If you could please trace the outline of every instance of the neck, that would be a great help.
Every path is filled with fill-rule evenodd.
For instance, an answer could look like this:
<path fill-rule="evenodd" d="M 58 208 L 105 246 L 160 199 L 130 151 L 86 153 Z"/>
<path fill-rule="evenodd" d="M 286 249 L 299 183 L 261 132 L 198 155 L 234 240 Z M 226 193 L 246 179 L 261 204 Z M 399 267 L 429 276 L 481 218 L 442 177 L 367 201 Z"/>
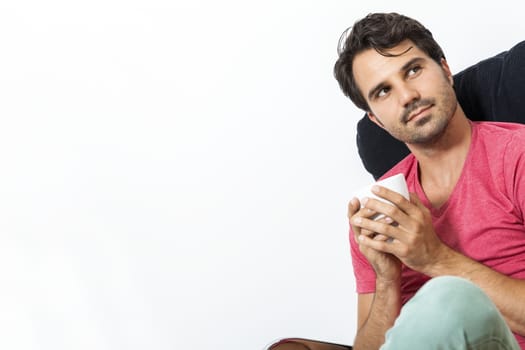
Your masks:
<path fill-rule="evenodd" d="M 425 192 L 432 192 L 432 189 L 442 188 L 442 193 L 446 193 L 446 189 L 452 190 L 460 175 L 471 143 L 471 128 L 469 122 L 459 104 L 457 109 L 444 132 L 438 139 L 431 143 L 427 144 L 409 144 L 407 145 L 418 161 L 420 181 Z"/>

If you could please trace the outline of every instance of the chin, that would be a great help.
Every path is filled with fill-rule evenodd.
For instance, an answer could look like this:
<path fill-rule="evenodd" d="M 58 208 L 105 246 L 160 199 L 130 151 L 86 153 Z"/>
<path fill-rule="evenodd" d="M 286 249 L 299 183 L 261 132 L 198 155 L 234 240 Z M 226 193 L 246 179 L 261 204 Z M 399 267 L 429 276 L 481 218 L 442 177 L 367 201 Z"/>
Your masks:
<path fill-rule="evenodd" d="M 427 121 L 424 122 L 426 118 L 419 120 L 418 123 L 423 124 L 418 127 L 416 131 L 410 135 L 409 140 L 405 143 L 412 144 L 433 144 L 440 140 L 445 133 L 449 124 L 450 119 L 442 119 L 435 122 L 437 123 L 432 123 L 429 116 Z"/>

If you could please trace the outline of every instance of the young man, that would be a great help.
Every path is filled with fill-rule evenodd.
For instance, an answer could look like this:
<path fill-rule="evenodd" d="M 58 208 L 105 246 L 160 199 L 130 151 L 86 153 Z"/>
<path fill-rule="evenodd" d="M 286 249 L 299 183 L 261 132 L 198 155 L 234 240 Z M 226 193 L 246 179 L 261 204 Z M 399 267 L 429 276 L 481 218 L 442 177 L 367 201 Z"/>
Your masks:
<path fill-rule="evenodd" d="M 411 194 L 409 200 L 382 187 L 377 187 L 375 193 L 396 206 L 369 198 L 361 205 L 355 197 L 349 204 L 348 213 L 351 226 L 351 249 L 358 294 L 358 330 L 353 349 L 525 349 L 525 124 L 470 122 L 455 98 L 451 73 L 441 49 L 428 30 L 418 22 L 402 15 L 392 14 L 372 14 L 357 22 L 342 40 L 334 72 L 343 92 L 359 107 L 366 111 L 372 121 L 406 144 L 412 153 L 383 177 L 404 173 Z M 378 212 L 386 215 L 384 219 L 376 221 L 370 219 Z"/>

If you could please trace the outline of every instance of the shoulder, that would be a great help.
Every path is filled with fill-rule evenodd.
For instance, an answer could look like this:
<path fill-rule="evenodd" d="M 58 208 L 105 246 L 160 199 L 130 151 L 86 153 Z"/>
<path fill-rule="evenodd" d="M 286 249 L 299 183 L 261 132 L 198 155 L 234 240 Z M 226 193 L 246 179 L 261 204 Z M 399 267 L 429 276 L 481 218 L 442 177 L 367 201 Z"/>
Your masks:
<path fill-rule="evenodd" d="M 516 131 L 525 130 L 525 124 L 512 122 L 507 122 L 485 121 L 471 121 L 472 125 L 479 130 L 489 130 L 505 132 L 509 132 Z"/>
<path fill-rule="evenodd" d="M 525 141 L 525 124 L 506 122 L 472 122 L 473 129 L 476 134 L 479 135 L 479 139 L 495 143 L 490 146 L 497 148 L 507 144 L 511 141 Z"/>
<path fill-rule="evenodd" d="M 507 187 L 505 191 L 512 194 L 512 186 L 516 184 L 517 177 L 521 177 L 525 172 L 525 125 L 516 123 L 496 122 L 473 122 L 473 145 L 471 168 L 476 168 L 479 173 L 486 177 L 489 173 L 496 184 Z"/>

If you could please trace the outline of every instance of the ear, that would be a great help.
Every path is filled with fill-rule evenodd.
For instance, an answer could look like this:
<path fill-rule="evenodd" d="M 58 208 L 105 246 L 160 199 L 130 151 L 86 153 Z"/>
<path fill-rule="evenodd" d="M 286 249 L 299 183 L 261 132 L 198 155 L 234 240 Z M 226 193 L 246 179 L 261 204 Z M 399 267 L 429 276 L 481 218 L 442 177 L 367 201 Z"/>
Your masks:
<path fill-rule="evenodd" d="M 444 59 L 446 58 L 441 58 L 441 65 L 446 77 L 447 77 L 452 86 L 454 85 L 453 76 L 446 60 Z"/>
<path fill-rule="evenodd" d="M 374 123 L 383 129 L 384 129 L 384 125 L 377 116 L 370 111 L 368 111 L 367 114 L 368 118 Z"/>

